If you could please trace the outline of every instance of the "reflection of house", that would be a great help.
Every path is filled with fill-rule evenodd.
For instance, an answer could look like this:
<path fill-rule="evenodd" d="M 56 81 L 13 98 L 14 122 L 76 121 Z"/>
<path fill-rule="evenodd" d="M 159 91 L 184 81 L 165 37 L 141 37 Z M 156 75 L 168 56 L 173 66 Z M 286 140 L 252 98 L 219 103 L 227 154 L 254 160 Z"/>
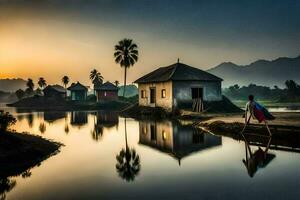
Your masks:
<path fill-rule="evenodd" d="M 94 84 L 94 89 L 96 93 L 97 101 L 106 100 L 117 100 L 118 98 L 118 87 L 113 84 L 109 82 L 106 82 L 103 84 L 100 83 Z"/>
<path fill-rule="evenodd" d="M 45 97 L 50 98 L 65 98 L 66 96 L 66 89 L 59 85 L 48 85 L 43 91 Z"/>
<path fill-rule="evenodd" d="M 105 127 L 112 127 L 118 124 L 119 120 L 118 114 L 117 112 L 109 111 L 98 111 L 96 117 L 97 115 L 97 125 L 99 125 Z"/>
<path fill-rule="evenodd" d="M 71 94 L 71 100 L 86 100 L 88 88 L 80 83 L 78 82 L 76 83 L 74 83 L 67 89 L 70 90 Z"/>
<path fill-rule="evenodd" d="M 44 120 L 48 122 L 52 122 L 56 120 L 65 118 L 66 117 L 66 113 L 64 112 L 44 112 Z"/>
<path fill-rule="evenodd" d="M 88 119 L 87 112 L 76 111 L 72 111 L 74 112 L 71 112 L 71 125 L 74 125 L 81 126 L 85 124 L 87 124 Z"/>
<path fill-rule="evenodd" d="M 222 100 L 221 87 L 221 83 L 222 79 L 207 72 L 201 70 L 178 62 L 169 66 L 159 68 L 135 81 L 138 85 L 139 89 L 139 105 L 155 107 L 162 107 L 168 109 L 188 107 L 186 108 L 195 108 L 194 106 L 206 101 L 218 101 Z"/>
<path fill-rule="evenodd" d="M 140 144 L 143 144 L 154 148 L 164 152 L 168 153 L 180 161 L 183 158 L 194 152 L 195 152 L 218 146 L 222 144 L 221 138 L 207 133 L 203 133 L 196 129 L 191 126 L 183 126 L 178 123 L 168 122 L 139 122 L 139 140 Z"/>

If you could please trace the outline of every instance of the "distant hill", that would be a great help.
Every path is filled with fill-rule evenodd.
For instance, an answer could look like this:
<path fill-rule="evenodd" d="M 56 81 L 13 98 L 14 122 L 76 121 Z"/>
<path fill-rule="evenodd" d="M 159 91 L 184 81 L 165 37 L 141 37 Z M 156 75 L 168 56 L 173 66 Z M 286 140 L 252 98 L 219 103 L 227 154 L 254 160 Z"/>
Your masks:
<path fill-rule="evenodd" d="M 138 89 L 135 85 L 131 84 L 132 85 L 128 85 L 126 86 L 125 97 L 130 97 L 134 96 L 138 94 Z M 123 94 L 124 86 L 121 86 L 119 87 L 118 96 L 123 96 Z"/>
<path fill-rule="evenodd" d="M 26 87 L 26 81 L 22 79 L 18 78 L 19 79 L 0 79 L 0 91 L 9 92 L 14 92 L 19 89 L 25 89 Z"/>
<path fill-rule="evenodd" d="M 241 86 L 245 85 L 249 85 L 251 83 L 273 87 L 275 84 L 279 87 L 284 87 L 284 82 L 290 79 L 300 83 L 300 56 L 295 58 L 291 58 L 283 57 L 270 61 L 264 60 L 258 60 L 248 65 L 243 66 L 239 65 L 229 62 L 225 62 L 207 71 L 211 73 L 224 79 L 222 86 L 227 87 L 232 85 L 237 84 Z"/>

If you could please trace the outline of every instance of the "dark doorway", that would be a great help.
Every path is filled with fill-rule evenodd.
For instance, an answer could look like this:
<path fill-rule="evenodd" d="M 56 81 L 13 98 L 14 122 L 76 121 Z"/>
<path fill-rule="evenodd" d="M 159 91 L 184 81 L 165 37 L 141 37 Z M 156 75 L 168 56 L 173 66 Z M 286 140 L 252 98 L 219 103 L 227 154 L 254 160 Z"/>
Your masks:
<path fill-rule="evenodd" d="M 156 126 L 153 124 L 151 124 L 150 127 L 150 132 L 151 140 L 156 140 Z"/>
<path fill-rule="evenodd" d="M 154 88 L 150 88 L 150 102 L 151 104 L 156 103 L 156 89 Z"/>
<path fill-rule="evenodd" d="M 198 98 L 203 99 L 203 88 L 192 88 L 192 99 L 200 99 Z"/>
<path fill-rule="evenodd" d="M 192 111 L 197 112 L 202 112 L 204 110 L 203 99 L 203 88 L 191 88 L 192 90 L 192 101 L 193 99 L 192 107 Z"/>

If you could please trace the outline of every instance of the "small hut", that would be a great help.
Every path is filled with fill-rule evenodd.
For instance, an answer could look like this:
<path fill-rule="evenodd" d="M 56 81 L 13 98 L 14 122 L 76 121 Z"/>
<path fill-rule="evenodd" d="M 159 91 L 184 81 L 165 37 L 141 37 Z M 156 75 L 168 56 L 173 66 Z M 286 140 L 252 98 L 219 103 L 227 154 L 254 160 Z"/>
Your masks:
<path fill-rule="evenodd" d="M 86 100 L 88 88 L 80 83 L 78 82 L 76 83 L 74 83 L 67 89 L 70 90 L 71 94 L 71 100 L 77 100 L 81 101 Z"/>
<path fill-rule="evenodd" d="M 221 85 L 222 79 L 214 75 L 194 67 L 178 62 L 166 67 L 161 67 L 143 76 L 134 82 L 138 84 L 139 96 L 139 106 L 160 107 L 170 110 L 177 108 L 188 108 L 200 112 L 203 110 L 203 104 L 206 102 L 222 101 Z"/>
<path fill-rule="evenodd" d="M 66 89 L 63 87 L 59 85 L 49 85 L 43 90 L 44 96 L 44 97 L 49 98 L 53 98 L 58 99 L 65 98 L 66 96 Z"/>
<path fill-rule="evenodd" d="M 94 85 L 94 89 L 96 94 L 97 100 L 98 101 L 105 100 L 103 101 L 117 100 L 118 98 L 118 87 L 113 84 L 112 83 L 107 81 L 103 84 L 96 84 Z"/>

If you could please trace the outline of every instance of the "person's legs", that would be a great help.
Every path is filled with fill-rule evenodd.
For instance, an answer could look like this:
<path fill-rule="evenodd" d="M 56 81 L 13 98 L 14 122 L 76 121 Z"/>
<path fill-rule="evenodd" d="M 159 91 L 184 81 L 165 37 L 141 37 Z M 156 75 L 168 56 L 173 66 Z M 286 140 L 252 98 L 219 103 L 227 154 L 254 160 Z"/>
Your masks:
<path fill-rule="evenodd" d="M 264 120 L 264 122 L 268 131 L 270 136 L 272 136 L 272 134 L 269 128 L 268 124 L 266 120 Z"/>

